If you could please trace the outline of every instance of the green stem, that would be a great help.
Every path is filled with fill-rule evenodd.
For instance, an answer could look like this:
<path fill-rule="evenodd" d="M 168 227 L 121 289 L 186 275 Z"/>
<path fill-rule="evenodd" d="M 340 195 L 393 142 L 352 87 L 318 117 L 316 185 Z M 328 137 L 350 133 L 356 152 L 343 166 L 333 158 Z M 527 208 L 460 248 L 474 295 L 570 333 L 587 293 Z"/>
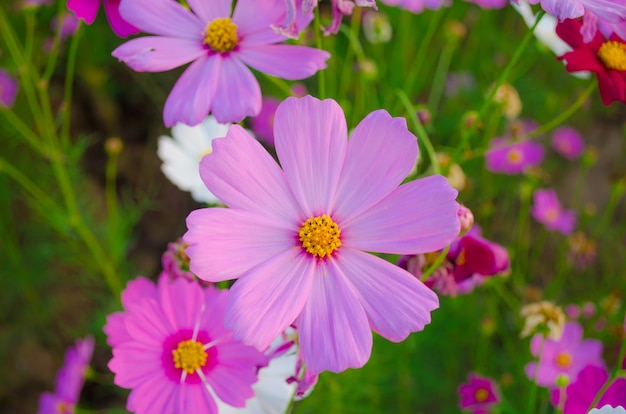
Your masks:
<path fill-rule="evenodd" d="M 572 115 L 586 102 L 590 95 L 596 88 L 596 82 L 594 81 L 589 83 L 587 87 L 584 91 L 573 104 L 564 111 L 560 112 L 558 116 L 548 123 L 540 127 L 528 134 L 530 137 L 534 137 L 540 135 L 553 129 L 560 125 Z"/>
<path fill-rule="evenodd" d="M 441 170 L 438 162 L 434 148 L 425 129 L 417 116 L 415 109 L 411 104 L 405 92 L 401 90 L 397 90 L 396 93 L 405 107 L 406 111 L 414 126 L 418 138 L 425 148 L 432 166 L 434 174 L 440 174 Z"/>
<path fill-rule="evenodd" d="M 285 96 L 285 98 L 291 96 L 292 96 L 292 91 L 288 84 L 282 79 L 263 73 L 266 79 L 267 79 L 281 90 L 281 91 Z"/>
<path fill-rule="evenodd" d="M 72 95 L 76 64 L 78 47 L 81 34 L 82 24 L 80 20 L 71 42 L 67 61 L 65 81 L 64 92 L 63 105 L 61 113 L 61 128 L 60 137 L 62 145 L 65 147 L 70 145 L 70 132 L 71 115 Z"/>
<path fill-rule="evenodd" d="M 321 24 L 319 14 L 319 7 L 316 7 L 314 14 L 314 23 L 315 41 L 317 49 L 324 50 L 323 47 L 321 28 Z M 318 72 L 318 89 L 319 99 L 324 99 L 326 96 L 326 85 L 325 70 L 321 69 Z"/>
<path fill-rule="evenodd" d="M 538 371 L 539 371 L 538 366 L 541 360 L 544 347 L 546 340 L 545 336 L 542 341 L 540 346 L 539 353 L 535 362 L 535 372 L 534 374 L 530 392 L 527 409 L 527 414 L 531 414 L 535 412 L 534 408 L 536 404 L 536 400 L 538 387 L 537 381 Z"/>
<path fill-rule="evenodd" d="M 452 61 L 452 57 L 456 49 L 457 44 L 457 40 L 449 40 L 445 45 L 440 56 L 435 72 L 435 74 L 429 96 L 427 105 L 431 113 L 434 117 L 437 112 L 438 108 L 445 86 L 446 78 Z"/>
<path fill-rule="evenodd" d="M 68 11 L 64 10 L 65 6 L 65 2 L 60 1 L 57 8 L 56 15 L 58 17 L 56 22 L 55 33 L 53 40 L 52 48 L 47 60 L 46 66 L 44 70 L 42 78 L 44 82 L 48 83 L 52 76 L 60 52 L 61 40 L 61 31 L 63 20 L 62 15 Z M 83 22 L 79 21 L 79 25 Z"/>
<path fill-rule="evenodd" d="M 7 119 L 9 123 L 15 128 L 20 135 L 31 147 L 34 151 L 44 156 L 48 156 L 48 152 L 47 147 L 43 145 L 40 141 L 38 136 L 9 108 L 0 108 L 0 113 L 4 115 Z"/>
<path fill-rule="evenodd" d="M 435 270 L 442 264 L 446 257 L 450 247 L 448 244 L 443 250 L 429 268 L 424 272 L 420 278 L 420 281 L 424 282 L 425 281 L 430 277 Z"/>
<path fill-rule="evenodd" d="M 351 19 L 350 30 L 346 33 L 345 33 L 350 43 L 350 47 L 348 47 L 344 60 L 342 69 L 341 80 L 337 97 L 346 97 L 348 94 L 350 84 L 350 80 L 353 76 L 354 64 L 354 56 L 356 51 L 352 41 L 353 38 L 357 38 L 360 30 L 361 17 L 360 14 L 360 8 L 356 8 Z M 340 25 L 340 30 L 343 34 L 342 28 Z"/>

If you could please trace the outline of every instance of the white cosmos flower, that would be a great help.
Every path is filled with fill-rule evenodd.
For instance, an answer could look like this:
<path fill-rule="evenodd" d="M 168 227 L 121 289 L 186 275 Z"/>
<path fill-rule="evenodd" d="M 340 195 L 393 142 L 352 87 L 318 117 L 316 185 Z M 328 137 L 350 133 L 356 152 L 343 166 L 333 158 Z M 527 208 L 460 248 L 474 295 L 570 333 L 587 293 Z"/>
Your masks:
<path fill-rule="evenodd" d="M 626 409 L 620 406 L 615 407 L 611 407 L 613 406 L 607 404 L 600 408 L 599 409 L 595 408 L 591 410 L 590 410 L 588 414 L 626 414 Z"/>
<path fill-rule="evenodd" d="M 219 124 L 213 116 L 209 116 L 201 123 L 195 126 L 191 126 L 181 123 L 176 124 L 172 129 L 173 138 L 163 135 L 158 138 L 158 155 L 163 162 L 161 169 L 167 178 L 181 190 L 190 192 L 196 202 L 217 203 L 221 201 L 208 190 L 199 175 L 199 164 L 202 157 L 212 151 L 212 140 L 226 135 L 231 124 Z"/>

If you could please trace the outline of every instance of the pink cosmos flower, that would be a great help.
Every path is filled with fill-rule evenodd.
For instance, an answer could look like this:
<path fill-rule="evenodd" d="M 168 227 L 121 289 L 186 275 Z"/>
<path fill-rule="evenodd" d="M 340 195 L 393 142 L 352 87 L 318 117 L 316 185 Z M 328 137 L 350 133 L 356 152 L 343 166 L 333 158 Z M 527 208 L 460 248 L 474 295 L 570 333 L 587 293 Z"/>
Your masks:
<path fill-rule="evenodd" d="M 497 404 L 500 400 L 495 382 L 492 378 L 483 377 L 471 372 L 468 383 L 461 384 L 458 388 L 459 402 L 460 409 L 476 414 L 481 413 L 489 413 L 492 407 Z"/>
<path fill-rule="evenodd" d="M 407 129 L 405 119 L 391 117 L 384 109 L 370 113 L 355 129 L 349 142 L 344 113 L 336 102 L 308 97 L 289 98 L 277 108 L 274 126 L 275 147 L 282 170 L 259 143 L 236 124 L 231 127 L 226 138 L 214 140 L 214 152 L 201 160 L 200 172 L 208 188 L 230 207 L 195 210 L 187 218 L 188 233 L 184 234 L 191 271 L 203 279 L 213 282 L 237 278 L 228 301 L 225 324 L 246 343 L 264 349 L 288 326 L 295 323 L 305 364 L 312 374 L 327 370 L 336 372 L 365 365 L 371 352 L 373 330 L 391 341 L 401 341 L 430 322 L 430 312 L 439 306 L 436 295 L 406 271 L 366 252 L 405 254 L 437 250 L 452 241 L 459 232 L 457 193 L 442 176 L 432 176 L 399 186 L 414 166 L 418 151 L 416 138 Z"/>
<path fill-rule="evenodd" d="M 126 307 L 125 312 L 118 312 L 116 318 L 107 320 L 105 331 L 109 335 L 108 340 L 113 346 L 113 357 L 108 366 L 115 375 L 114 382 L 118 386 L 131 389 L 126 408 L 131 412 L 144 413 L 164 412 L 217 413 L 216 399 L 234 407 L 245 407 L 247 399 L 255 395 L 252 386 L 257 380 L 257 367 L 267 365 L 269 359 L 257 350 L 234 339 L 231 332 L 223 326 L 224 307 L 229 293 L 212 287 L 202 288 L 199 284 L 179 278 L 171 281 L 166 277 L 160 277 L 157 287 L 147 287 L 152 283 L 145 279 L 139 279 L 128 286 L 122 299 Z M 116 332 L 112 338 L 109 332 Z"/>
<path fill-rule="evenodd" d="M 479 6 L 484 9 L 496 9 L 503 8 L 509 4 L 509 0 L 465 0 L 465 1 L 477 4 Z"/>
<path fill-rule="evenodd" d="M 269 145 L 273 146 L 274 142 L 273 127 L 275 112 L 280 102 L 276 99 L 272 97 L 263 97 L 261 112 L 256 116 L 250 119 L 250 127 L 251 129 L 257 137 Z"/>
<path fill-rule="evenodd" d="M 536 4 L 541 3 L 542 8 L 548 13 L 554 16 L 560 21 L 567 19 L 575 19 L 583 16 L 587 13 L 591 13 L 608 21 L 615 22 L 626 20 L 626 0 L 527 0 L 531 4 Z"/>
<path fill-rule="evenodd" d="M 90 25 L 95 21 L 101 2 L 104 2 L 104 8 L 110 25 L 113 32 L 120 37 L 126 37 L 139 32 L 139 30 L 130 24 L 124 19 L 120 15 L 119 9 L 121 0 L 67 0 L 67 8 L 73 12 L 77 18 L 82 19 L 86 24 Z"/>
<path fill-rule="evenodd" d="M 528 169 L 541 163 L 544 157 L 544 149 L 540 144 L 531 140 L 525 140 L 513 142 L 503 138 L 495 138 L 490 144 L 490 149 L 485 153 L 486 165 L 487 170 L 496 173 L 508 174 L 510 175 L 523 173 Z"/>
<path fill-rule="evenodd" d="M 546 339 L 540 334 L 535 334 L 531 340 L 531 352 L 533 356 L 540 357 L 538 362 L 532 361 L 525 366 L 525 373 L 532 382 L 535 378 L 538 385 L 551 388 L 556 386 L 557 377 L 566 376 L 571 382 L 586 365 L 603 366 L 602 353 L 603 346 L 600 341 L 593 339 L 583 339 L 583 327 L 576 322 L 571 321 L 566 323 L 562 334 L 559 340 Z M 543 350 L 539 355 L 544 339 Z"/>
<path fill-rule="evenodd" d="M 580 134 L 576 129 L 569 127 L 560 127 L 554 131 L 552 138 L 552 146 L 560 155 L 569 160 L 577 159 L 584 151 L 584 142 Z"/>
<path fill-rule="evenodd" d="M 446 7 L 451 4 L 450 0 L 380 0 L 384 3 L 390 6 L 397 6 L 403 9 L 411 11 L 413 13 L 420 13 L 424 11 L 424 9 L 437 10 L 442 7 Z"/>
<path fill-rule="evenodd" d="M 92 337 L 87 337 L 78 341 L 66 351 L 64 363 L 57 374 L 54 393 L 45 392 L 40 396 L 38 414 L 73 413 L 75 406 L 79 400 L 80 393 L 84 383 L 86 373 L 94 350 L 95 342 Z"/>
<path fill-rule="evenodd" d="M 532 216 L 539 222 L 545 225 L 548 230 L 557 231 L 563 234 L 568 235 L 572 233 L 576 224 L 576 213 L 572 210 L 565 210 L 563 209 L 555 191 L 551 189 L 537 189 L 533 195 L 533 205 L 531 209 Z"/>
<path fill-rule="evenodd" d="M 312 16 L 313 9 L 318 6 L 318 0 L 284 0 L 287 11 L 286 16 L 282 25 L 272 25 L 276 32 L 292 38 L 297 38 L 302 26 L 297 20 L 296 16 L 300 12 L 305 15 Z M 331 0 L 332 6 L 332 23 L 327 27 L 323 29 L 325 35 L 337 34 L 343 15 L 351 15 L 355 6 L 370 7 L 377 9 L 375 0 Z"/>
<path fill-rule="evenodd" d="M 179 122 L 189 125 L 199 124 L 211 111 L 219 123 L 237 122 L 248 116 L 255 116 L 260 112 L 262 104 L 260 86 L 246 65 L 270 75 L 292 80 L 307 78 L 326 66 L 326 61 L 330 55 L 325 51 L 302 46 L 274 44 L 287 39 L 272 30 L 271 25 L 283 20 L 285 13 L 284 4 L 274 0 L 238 0 L 231 18 L 232 0 L 188 0 L 191 11 L 171 0 L 124 0 L 120 7 L 122 16 L 143 31 L 157 35 L 138 38 L 125 43 L 113 51 L 113 55 L 136 71 L 145 72 L 158 72 L 168 70 L 192 62 L 176 83 L 165 103 L 163 116 L 166 127 L 170 127 Z M 299 21 L 306 23 L 311 20 L 300 16 Z"/>
<path fill-rule="evenodd" d="M 592 365 L 588 365 L 581 370 L 574 381 L 568 385 L 565 391 L 566 396 L 561 396 L 561 389 L 557 388 L 551 392 L 551 401 L 554 406 L 558 406 L 562 397 L 565 397 L 564 414 L 586 414 L 597 394 L 607 381 L 609 377 L 607 371 L 602 367 Z M 617 378 L 606 390 L 595 406 L 597 408 L 608 404 L 614 407 L 621 406 L 626 407 L 626 379 L 622 378 Z"/>
<path fill-rule="evenodd" d="M 16 96 L 17 96 L 18 84 L 17 80 L 11 76 L 8 72 L 0 68 L 0 107 L 5 107 L 9 108 L 13 106 Z"/>
<path fill-rule="evenodd" d="M 195 276 L 189 270 L 189 259 L 185 252 L 187 246 L 181 237 L 174 242 L 168 244 L 167 249 L 162 256 L 161 261 L 163 269 L 172 279 L 179 278 L 183 278 L 189 280 L 194 280 Z"/>

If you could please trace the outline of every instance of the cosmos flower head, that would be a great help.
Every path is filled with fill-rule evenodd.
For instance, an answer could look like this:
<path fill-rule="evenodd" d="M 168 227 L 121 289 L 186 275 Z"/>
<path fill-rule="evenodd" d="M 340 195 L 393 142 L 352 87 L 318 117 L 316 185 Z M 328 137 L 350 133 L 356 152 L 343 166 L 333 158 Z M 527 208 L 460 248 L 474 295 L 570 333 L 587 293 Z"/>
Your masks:
<path fill-rule="evenodd" d="M 579 157 L 584 151 L 585 146 L 581 134 L 574 128 L 565 126 L 556 129 L 553 134 L 551 143 L 553 148 L 563 157 L 569 160 L 573 160 Z"/>
<path fill-rule="evenodd" d="M 292 324 L 296 326 L 305 366 L 314 374 L 327 370 L 337 372 L 363 366 L 369 358 L 372 345 L 372 329 L 391 341 L 402 341 L 412 332 L 422 330 L 430 320 L 430 312 L 439 305 L 436 295 L 406 271 L 366 252 L 405 254 L 437 250 L 451 242 L 459 233 L 457 194 L 442 176 L 433 176 L 400 185 L 414 165 L 418 150 L 416 138 L 408 131 L 404 118 L 392 118 L 384 109 L 371 113 L 355 127 L 349 142 L 345 117 L 337 102 L 308 97 L 289 98 L 277 108 L 274 125 L 275 148 L 282 169 L 258 143 L 238 125 L 233 125 L 224 139 L 214 140 L 214 152 L 202 159 L 200 172 L 208 188 L 230 207 L 195 210 L 187 218 L 188 232 L 184 235 L 191 269 L 198 277 L 213 282 L 238 278 L 232 287 L 227 305 L 225 324 L 247 344 L 264 350 L 278 334 Z"/>
<path fill-rule="evenodd" d="M 204 0 L 188 0 L 189 10 L 179 3 L 169 0 L 124 0 L 119 9 L 125 19 L 143 31 L 154 35 L 133 39 L 116 48 L 112 54 L 134 70 L 141 72 L 161 72 L 191 63 L 176 82 L 165 103 L 163 117 L 166 126 L 170 127 L 180 122 L 190 125 L 195 125 L 203 121 L 210 112 L 220 123 L 239 122 L 245 117 L 258 115 L 261 109 L 262 98 L 259 84 L 248 66 L 269 75 L 291 80 L 308 78 L 326 66 L 326 61 L 330 56 L 328 52 L 304 46 L 278 44 L 288 38 L 273 31 L 272 26 L 284 20 L 286 12 L 284 2 L 272 0 L 238 0 L 231 15 L 232 1 Z M 312 17 L 297 13 L 294 18 L 305 27 Z"/>
<path fill-rule="evenodd" d="M 559 387 L 551 391 L 551 402 L 556 408 L 563 397 L 565 402 L 563 412 L 569 414 L 588 414 L 587 410 L 592 404 L 597 394 L 610 378 L 604 366 L 586 365 L 570 383 L 565 390 L 565 396 L 562 396 L 562 391 Z M 617 407 L 626 407 L 626 379 L 622 378 L 616 378 L 608 387 L 595 406 L 589 413 L 595 413 L 602 412 L 602 411 L 607 404 L 614 409 Z"/>
<path fill-rule="evenodd" d="M 63 413 L 73 413 L 78 402 L 93 352 L 95 344 L 93 337 L 88 337 L 79 340 L 71 347 L 66 352 L 63 365 L 57 374 L 55 382 L 55 393 L 45 392 L 40 396 L 38 414 Z"/>
<path fill-rule="evenodd" d="M 593 339 L 583 339 L 583 327 L 576 322 L 571 321 L 566 323 L 562 334 L 558 340 L 548 339 L 542 334 L 535 334 L 531 340 L 531 351 L 532 355 L 539 358 L 539 362 L 531 361 L 525 367 L 525 373 L 531 381 L 535 380 L 538 385 L 549 388 L 555 387 L 557 383 L 557 378 L 562 377 L 567 378 L 569 382 L 573 381 L 581 370 L 588 365 L 603 367 L 602 353 L 603 347 L 600 341 Z"/>
<path fill-rule="evenodd" d="M 518 141 L 511 141 L 505 138 L 496 138 L 490 142 L 489 150 L 485 153 L 486 167 L 488 171 L 511 175 L 524 173 L 530 168 L 538 165 L 543 161 L 544 155 L 544 150 L 541 144 L 529 139 L 525 139 Z"/>
<path fill-rule="evenodd" d="M 533 204 L 531 208 L 531 214 L 537 221 L 543 224 L 548 230 L 557 231 L 565 235 L 571 234 L 574 230 L 576 223 L 576 213 L 572 210 L 567 210 L 563 209 L 555 191 L 552 189 L 537 189 L 533 195 Z"/>
<path fill-rule="evenodd" d="M 127 22 L 120 14 L 119 8 L 121 0 L 67 0 L 67 8 L 73 12 L 77 18 L 82 19 L 88 26 L 94 22 L 101 4 L 103 1 L 105 12 L 112 30 L 118 37 L 126 37 L 140 32 L 139 30 Z"/>
<path fill-rule="evenodd" d="M 472 413 L 487 413 L 491 412 L 492 407 L 498 404 L 500 400 L 499 394 L 495 381 L 490 378 L 481 376 L 471 372 L 468 377 L 468 382 L 460 385 L 458 388 L 459 402 L 459 407 L 464 411 Z"/>
<path fill-rule="evenodd" d="M 0 68 L 0 107 L 4 107 L 11 108 L 15 101 L 17 95 L 18 87 L 18 81 L 13 77 L 5 70 Z"/>

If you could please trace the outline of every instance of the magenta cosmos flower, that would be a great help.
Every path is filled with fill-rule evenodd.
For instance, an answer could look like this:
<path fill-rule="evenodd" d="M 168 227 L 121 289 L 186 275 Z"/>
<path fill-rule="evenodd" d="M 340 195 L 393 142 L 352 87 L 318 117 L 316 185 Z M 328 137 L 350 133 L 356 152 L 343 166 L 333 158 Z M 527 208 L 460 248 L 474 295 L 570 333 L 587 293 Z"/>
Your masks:
<path fill-rule="evenodd" d="M 580 33 L 581 23 L 577 20 L 568 20 L 558 24 L 556 30 L 558 35 L 574 49 L 558 58 L 566 61 L 565 69 L 569 72 L 589 71 L 596 73 L 601 97 L 604 105 L 608 105 L 615 101 L 626 102 L 626 42 L 614 33 L 608 40 L 598 31 L 589 43 L 585 43 Z"/>
<path fill-rule="evenodd" d="M 500 173 L 512 175 L 523 173 L 528 169 L 541 163 L 544 157 L 544 149 L 540 144 L 529 139 L 512 142 L 504 138 L 495 138 L 490 144 L 490 149 L 485 153 L 486 165 L 487 170 L 496 173 Z"/>
<path fill-rule="evenodd" d="M 302 46 L 274 44 L 286 40 L 285 36 L 277 34 L 270 26 L 284 20 L 285 8 L 282 2 L 274 0 L 238 0 L 231 18 L 232 0 L 187 0 L 191 10 L 172 0 L 124 0 L 120 8 L 123 17 L 143 31 L 157 35 L 134 39 L 113 50 L 113 55 L 136 71 L 145 72 L 156 72 L 165 71 L 192 62 L 176 83 L 165 103 L 163 116 L 165 125 L 169 128 L 179 122 L 189 125 L 199 124 L 211 111 L 219 123 L 240 122 L 244 117 L 257 115 L 261 109 L 261 93 L 259 84 L 246 65 L 270 75 L 292 80 L 307 78 L 326 66 L 326 61 L 330 55 L 325 51 Z M 310 19 L 301 17 L 300 21 L 309 23 Z"/>
<path fill-rule="evenodd" d="M 18 87 L 18 81 L 14 78 L 6 71 L 0 68 L 0 107 L 5 107 L 9 108 L 13 106 L 15 99 L 17 95 Z"/>
<path fill-rule="evenodd" d="M 538 362 L 531 362 L 526 365 L 525 373 L 532 382 L 535 378 L 538 385 L 551 388 L 556 386 L 556 381 L 559 376 L 566 376 L 571 382 L 586 365 L 591 365 L 603 367 L 602 352 L 603 347 L 600 341 L 593 339 L 583 339 L 583 329 L 581 325 L 575 322 L 567 322 L 559 340 L 546 339 L 540 334 L 535 334 L 531 340 L 531 351 L 532 355 L 539 358 Z M 541 351 L 543 340 L 543 350 Z"/>
<path fill-rule="evenodd" d="M 537 189 L 533 195 L 533 205 L 531 208 L 531 214 L 537 221 L 545 225 L 548 230 L 557 231 L 563 234 L 568 235 L 572 233 L 576 224 L 576 213 L 572 210 L 565 210 L 563 209 L 555 191 L 551 189 Z"/>
<path fill-rule="evenodd" d="M 573 160 L 579 157 L 584 152 L 584 142 L 580 134 L 576 129 L 569 127 L 560 127 L 554 131 L 551 142 L 552 146 L 560 155 L 569 160 Z"/>
<path fill-rule="evenodd" d="M 461 409 L 475 414 L 480 413 L 489 413 L 492 407 L 500 401 L 495 381 L 489 378 L 480 376 L 473 373 L 469 375 L 469 382 L 460 385 L 458 389 L 459 399 L 459 405 Z"/>
<path fill-rule="evenodd" d="M 216 398 L 230 406 L 243 407 L 254 394 L 252 386 L 257 380 L 257 367 L 267 365 L 268 358 L 254 348 L 247 346 L 233 338 L 231 331 L 224 327 L 224 306 L 229 293 L 212 287 L 202 288 L 198 283 L 179 278 L 172 281 L 167 277 L 160 277 L 158 286 L 143 278 L 131 283 L 122 296 L 126 309 L 107 320 L 105 331 L 109 335 L 108 341 L 113 347 L 113 357 L 108 366 L 115 375 L 114 382 L 118 386 L 131 389 L 126 408 L 130 411 L 140 413 L 170 412 L 191 413 L 217 413 Z"/>
<path fill-rule="evenodd" d="M 113 32 L 120 37 L 127 37 L 140 31 L 123 19 L 120 15 L 119 9 L 121 0 L 67 0 L 67 8 L 73 12 L 77 18 L 84 20 L 86 24 L 91 25 L 95 20 L 101 3 L 104 2 L 104 8 L 110 25 Z"/>
<path fill-rule="evenodd" d="M 574 381 L 567 386 L 566 390 L 564 409 L 564 414 L 586 414 L 597 394 L 605 384 L 609 378 L 606 368 L 590 365 L 582 369 Z M 626 407 L 626 379 L 622 378 L 616 378 L 608 387 L 595 406 L 596 409 L 608 404 L 614 407 L 621 406 Z M 561 389 L 557 388 L 551 392 L 551 401 L 554 406 L 558 406 L 561 399 Z"/>
<path fill-rule="evenodd" d="M 456 193 L 442 176 L 433 176 L 398 186 L 414 166 L 418 150 L 416 138 L 407 129 L 405 119 L 391 117 L 384 109 L 371 113 L 356 127 L 349 142 L 344 114 L 336 102 L 308 97 L 289 98 L 277 108 L 274 126 L 275 147 L 282 169 L 254 138 L 237 125 L 232 126 L 226 138 L 214 140 L 213 153 L 201 160 L 200 173 L 207 186 L 229 207 L 196 210 L 187 217 L 188 232 L 184 235 L 191 271 L 203 279 L 213 282 L 237 278 L 228 301 L 225 324 L 246 343 L 264 349 L 289 325 L 295 323 L 305 364 L 312 374 L 327 370 L 336 372 L 365 365 L 371 352 L 372 336 L 370 328 L 389 340 L 400 341 L 430 322 L 430 312 L 439 306 L 437 296 L 409 273 L 368 252 L 404 254 L 434 251 L 450 243 L 459 233 Z"/>
<path fill-rule="evenodd" d="M 95 343 L 93 337 L 88 337 L 78 341 L 66 351 L 64 363 L 56 376 L 54 393 L 45 392 L 40 396 L 38 414 L 69 414 L 74 413 L 75 407 L 79 400 L 80 393 L 84 383 L 86 374 L 93 352 Z"/>

